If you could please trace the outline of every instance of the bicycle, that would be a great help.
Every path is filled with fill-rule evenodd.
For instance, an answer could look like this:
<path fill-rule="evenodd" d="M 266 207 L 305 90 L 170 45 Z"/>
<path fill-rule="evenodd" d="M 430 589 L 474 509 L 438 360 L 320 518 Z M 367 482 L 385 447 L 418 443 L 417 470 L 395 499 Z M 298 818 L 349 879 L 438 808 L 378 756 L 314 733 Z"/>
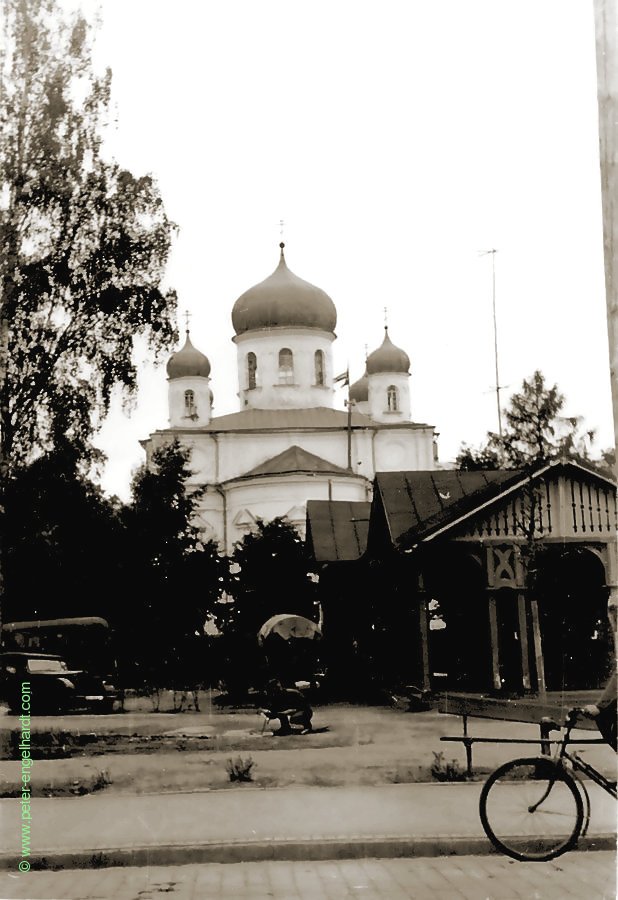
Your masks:
<path fill-rule="evenodd" d="M 480 797 L 480 818 L 487 837 L 499 851 L 519 861 L 545 861 L 553 859 L 575 847 L 580 837 L 586 836 L 590 818 L 590 797 L 585 784 L 578 772 L 590 779 L 616 799 L 616 782 L 610 781 L 576 753 L 567 750 L 571 732 L 582 710 L 574 709 L 568 713 L 564 726 L 565 730 L 563 738 L 555 742 L 558 746 L 554 756 L 547 755 L 514 759 L 502 765 L 492 773 L 484 785 Z M 547 722 L 549 730 L 559 730 L 560 726 L 553 722 Z"/>

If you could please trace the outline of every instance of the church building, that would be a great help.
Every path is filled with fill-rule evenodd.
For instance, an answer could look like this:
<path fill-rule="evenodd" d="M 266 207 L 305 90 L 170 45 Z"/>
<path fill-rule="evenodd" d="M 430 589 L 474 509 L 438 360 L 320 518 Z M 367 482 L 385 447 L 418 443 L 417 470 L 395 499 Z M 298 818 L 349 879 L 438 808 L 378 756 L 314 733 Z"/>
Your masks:
<path fill-rule="evenodd" d="M 338 315 L 332 299 L 322 290 L 295 275 L 287 266 L 282 243 L 278 267 L 270 276 L 241 295 L 234 304 L 231 312 L 237 356 L 239 412 L 216 417 L 212 415 L 211 367 L 207 356 L 193 345 L 187 328 L 185 345 L 167 361 L 169 426 L 153 433 L 142 443 L 150 463 L 154 450 L 176 437 L 190 452 L 191 484 L 205 488 L 197 523 L 205 540 L 214 539 L 225 553 L 261 520 L 285 517 L 304 537 L 307 500 L 361 501 L 370 501 L 375 472 L 431 470 L 438 466 L 434 426 L 413 421 L 409 356 L 392 342 L 386 327 L 381 345 L 367 356 L 364 376 L 349 387 L 347 411 L 334 408 L 335 384 L 350 377 L 333 372 L 332 349 Z"/>

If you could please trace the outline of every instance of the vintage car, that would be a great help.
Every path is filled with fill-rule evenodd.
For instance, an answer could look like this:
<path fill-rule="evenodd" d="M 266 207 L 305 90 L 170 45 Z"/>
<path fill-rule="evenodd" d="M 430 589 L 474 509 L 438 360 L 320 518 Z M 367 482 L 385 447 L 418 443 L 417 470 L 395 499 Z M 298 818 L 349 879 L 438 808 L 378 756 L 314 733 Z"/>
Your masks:
<path fill-rule="evenodd" d="M 116 688 L 104 679 L 80 669 L 70 669 L 64 658 L 55 654 L 12 651 L 0 653 L 0 699 L 8 705 L 10 712 L 20 715 L 23 710 L 22 695 L 28 695 L 30 704 L 30 712 L 34 714 L 54 714 L 75 711 L 112 712 L 117 695 Z M 22 689 L 27 682 L 27 690 Z"/>

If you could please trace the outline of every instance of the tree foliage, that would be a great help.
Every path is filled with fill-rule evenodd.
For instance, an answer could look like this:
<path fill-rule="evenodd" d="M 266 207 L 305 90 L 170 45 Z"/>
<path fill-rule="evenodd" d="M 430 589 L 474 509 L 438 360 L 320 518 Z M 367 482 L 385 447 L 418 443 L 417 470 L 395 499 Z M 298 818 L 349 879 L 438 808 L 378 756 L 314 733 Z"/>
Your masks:
<path fill-rule="evenodd" d="M 494 469 L 503 468 L 524 469 L 536 463 L 547 462 L 563 457 L 588 463 L 594 462 L 590 459 L 590 445 L 594 438 L 594 431 L 582 431 L 582 421 L 580 417 L 565 417 L 561 415 L 566 400 L 556 384 L 548 386 L 542 373 L 537 370 L 530 379 L 523 381 L 521 391 L 512 395 L 509 405 L 503 412 L 505 425 L 501 436 L 489 431 L 486 443 L 478 449 L 463 444 L 456 460 L 456 467 L 463 470 Z"/>
<path fill-rule="evenodd" d="M 142 336 L 155 353 L 169 346 L 174 337 L 175 294 L 161 288 L 173 227 L 166 215 L 156 185 L 149 175 L 137 177 L 104 157 L 102 137 L 109 109 L 111 73 L 95 74 L 91 61 L 90 28 L 82 16 L 66 19 L 55 0 L 6 0 L 0 78 L 0 240 L 4 251 L 0 259 L 0 296 L 4 334 L 3 361 L 7 373 L 1 384 L 0 407 L 4 466 L 11 467 L 55 446 L 62 433 L 86 452 L 88 438 L 107 410 L 114 385 L 130 392 L 136 385 L 136 369 L 132 357 L 135 337 Z"/>
<path fill-rule="evenodd" d="M 154 451 L 150 466 L 143 466 L 133 478 L 132 499 L 124 514 L 128 555 L 129 593 L 122 608 L 122 621 L 118 630 L 126 636 L 125 661 L 138 661 L 144 678 L 153 683 L 169 681 L 202 681 L 204 672 L 202 664 L 206 655 L 204 622 L 224 590 L 227 572 L 227 560 L 219 555 L 216 543 L 203 541 L 193 521 L 204 489 L 192 489 L 187 483 L 190 476 L 189 451 L 176 440 Z"/>
<path fill-rule="evenodd" d="M 257 634 L 260 627 L 270 616 L 281 613 L 297 614 L 311 617 L 313 600 L 312 583 L 308 577 L 308 566 L 304 543 L 296 529 L 283 518 L 278 517 L 270 521 L 258 520 L 254 531 L 249 532 L 236 545 L 231 558 L 231 576 L 229 590 L 234 599 L 230 614 L 232 624 L 239 629 Z"/>
<path fill-rule="evenodd" d="M 308 576 L 308 565 L 303 541 L 294 527 L 283 518 L 278 517 L 270 521 L 257 520 L 255 529 L 237 542 L 230 560 L 230 573 L 226 588 L 227 602 L 218 604 L 216 619 L 223 636 L 217 640 L 218 671 L 230 695 L 241 697 L 250 686 L 259 685 L 276 673 L 286 681 L 299 662 L 299 654 L 283 643 L 275 657 L 258 646 L 257 635 L 260 628 L 269 617 L 281 613 L 296 614 L 314 618 L 315 586 Z M 307 677 L 300 674 L 302 666 L 295 677 Z"/>
<path fill-rule="evenodd" d="M 113 616 L 118 597 L 125 584 L 124 552 L 125 538 L 119 501 L 107 498 L 80 470 L 80 451 L 66 442 L 15 472 L 6 492 L 6 513 L 11 526 L 6 533 L 5 618 L 10 621 L 85 615 Z"/>

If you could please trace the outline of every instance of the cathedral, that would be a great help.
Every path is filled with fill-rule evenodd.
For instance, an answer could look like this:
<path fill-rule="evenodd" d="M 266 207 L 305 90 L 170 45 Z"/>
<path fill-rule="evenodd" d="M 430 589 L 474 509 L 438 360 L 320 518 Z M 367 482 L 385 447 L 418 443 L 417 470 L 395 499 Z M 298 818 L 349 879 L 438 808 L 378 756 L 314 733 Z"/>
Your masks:
<path fill-rule="evenodd" d="M 307 500 L 369 501 L 375 472 L 429 470 L 437 468 L 436 434 L 433 425 L 413 422 L 410 386 L 410 361 L 407 353 L 392 342 L 386 327 L 382 344 L 367 356 L 364 376 L 350 386 L 348 373 L 333 373 L 332 350 L 338 313 L 332 300 L 324 291 L 297 276 L 288 268 L 281 243 L 279 264 L 271 275 L 242 294 L 233 305 L 231 317 L 237 353 L 239 412 L 212 417 L 211 365 L 206 355 L 193 345 L 187 328 L 185 345 L 167 361 L 169 426 L 153 433 L 142 443 L 150 463 L 154 451 L 174 437 L 190 450 L 191 485 L 205 487 L 197 523 L 204 540 L 214 539 L 225 554 L 255 526 L 256 521 L 284 517 L 304 536 Z M 334 409 L 335 384 L 348 383 L 347 411 Z"/>

